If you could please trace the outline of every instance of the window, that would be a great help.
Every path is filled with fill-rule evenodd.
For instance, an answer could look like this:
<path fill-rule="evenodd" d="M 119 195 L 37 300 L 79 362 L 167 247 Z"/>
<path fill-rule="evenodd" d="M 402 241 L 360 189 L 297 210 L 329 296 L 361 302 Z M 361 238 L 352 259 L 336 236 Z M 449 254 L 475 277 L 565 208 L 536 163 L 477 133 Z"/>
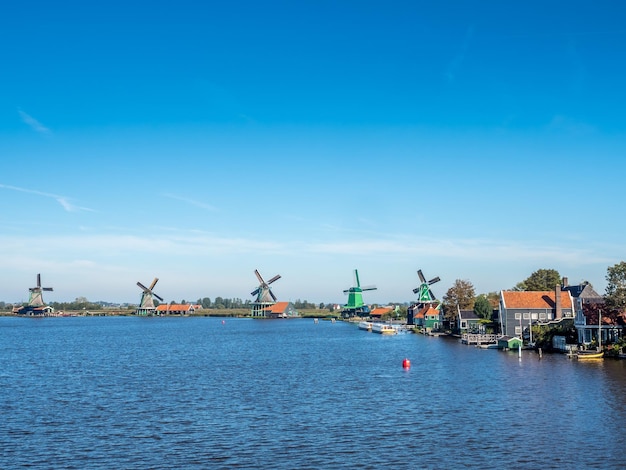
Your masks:
<path fill-rule="evenodd" d="M 545 320 L 546 318 L 546 313 L 540 313 L 539 315 L 539 319 L 541 320 Z"/>
<path fill-rule="evenodd" d="M 515 334 L 517 335 L 521 335 L 522 331 L 522 328 L 520 326 L 516 326 L 515 329 Z"/>
<path fill-rule="evenodd" d="M 521 313 L 515 313 L 515 318 L 516 320 L 520 320 L 522 318 Z"/>
<path fill-rule="evenodd" d="M 530 314 L 529 312 L 525 312 L 523 315 L 523 319 L 525 320 L 529 320 L 530 318 Z"/>

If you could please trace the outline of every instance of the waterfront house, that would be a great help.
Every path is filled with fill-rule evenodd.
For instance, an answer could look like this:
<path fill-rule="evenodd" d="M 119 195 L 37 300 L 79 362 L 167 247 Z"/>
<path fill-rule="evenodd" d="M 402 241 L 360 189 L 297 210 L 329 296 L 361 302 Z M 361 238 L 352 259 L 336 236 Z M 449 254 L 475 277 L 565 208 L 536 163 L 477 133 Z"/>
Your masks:
<path fill-rule="evenodd" d="M 431 307 L 425 312 L 425 328 L 427 332 L 435 331 L 439 331 L 442 327 L 443 321 L 443 314 L 440 309 Z"/>
<path fill-rule="evenodd" d="M 530 325 L 545 324 L 558 324 L 566 320 L 574 321 L 574 307 L 571 293 L 567 290 L 562 290 L 560 283 L 553 291 L 501 291 L 498 316 L 502 334 L 506 336 L 515 336 L 521 338 L 529 333 Z"/>
<path fill-rule="evenodd" d="M 371 310 L 370 315 L 371 318 L 377 320 L 381 320 L 383 316 L 389 314 L 394 311 L 392 307 L 378 307 Z"/>
<path fill-rule="evenodd" d="M 13 314 L 25 316 L 52 316 L 54 311 L 52 307 L 44 305 L 40 306 L 33 306 L 29 305 L 27 306 L 21 306 L 13 308 Z"/>
<path fill-rule="evenodd" d="M 457 326 L 460 333 L 478 333 L 481 329 L 484 330 L 484 326 L 480 323 L 480 319 L 473 310 L 464 310 L 458 309 L 457 322 L 458 322 Z"/>
<path fill-rule="evenodd" d="M 299 315 L 292 302 L 278 302 L 261 310 L 265 318 L 294 318 L 299 316 Z"/>
<path fill-rule="evenodd" d="M 408 323 L 415 325 L 416 327 L 423 328 L 428 333 L 432 331 L 436 331 L 442 329 L 443 321 L 443 315 L 440 309 L 433 307 L 433 304 L 425 304 L 417 311 L 412 312 L 412 323 Z"/>
<path fill-rule="evenodd" d="M 572 296 L 574 304 L 575 316 L 574 325 L 577 332 L 577 340 L 578 344 L 589 344 L 593 341 L 597 341 L 599 326 L 599 312 L 601 312 L 604 305 L 604 298 L 594 290 L 592 286 L 588 283 L 569 286 L 567 278 L 563 278 L 562 289 L 568 291 Z M 614 342 L 617 331 L 612 325 L 613 321 L 609 318 L 601 318 L 602 322 L 602 342 L 605 343 L 610 340 Z"/>
<path fill-rule="evenodd" d="M 188 315 L 194 313 L 202 307 L 200 305 L 188 304 L 161 304 L 156 307 L 156 315 Z"/>

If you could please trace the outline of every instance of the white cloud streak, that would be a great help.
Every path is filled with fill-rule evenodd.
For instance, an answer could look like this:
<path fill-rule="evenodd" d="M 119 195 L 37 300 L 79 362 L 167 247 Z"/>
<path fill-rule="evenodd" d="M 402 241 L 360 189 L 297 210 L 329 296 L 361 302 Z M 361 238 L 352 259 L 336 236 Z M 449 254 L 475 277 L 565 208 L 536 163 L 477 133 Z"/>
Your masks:
<path fill-rule="evenodd" d="M 171 199 L 178 200 L 197 207 L 211 211 L 218 211 L 214 206 L 202 202 L 176 195 L 168 193 L 162 195 Z"/>
<path fill-rule="evenodd" d="M 20 109 L 18 109 L 18 113 L 20 116 L 23 122 L 29 126 L 34 130 L 39 133 L 44 134 L 52 134 L 49 128 L 45 126 L 36 119 Z"/>
<path fill-rule="evenodd" d="M 87 211 L 94 212 L 94 210 L 92 209 L 75 205 L 70 202 L 67 197 L 44 192 L 2 184 L 0 182 L 0 188 L 6 189 L 14 191 L 32 194 L 56 200 L 67 212 L 72 212 Z"/>

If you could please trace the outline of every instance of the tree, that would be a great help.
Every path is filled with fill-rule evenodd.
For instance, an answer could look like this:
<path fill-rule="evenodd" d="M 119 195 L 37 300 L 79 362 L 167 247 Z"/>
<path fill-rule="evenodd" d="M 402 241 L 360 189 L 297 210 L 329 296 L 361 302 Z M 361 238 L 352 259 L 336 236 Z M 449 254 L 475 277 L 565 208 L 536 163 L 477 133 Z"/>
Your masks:
<path fill-rule="evenodd" d="M 457 309 L 470 309 L 474 306 L 475 292 L 474 287 L 470 281 L 457 279 L 443 297 L 444 314 L 446 319 L 453 320 L 457 314 Z"/>
<path fill-rule="evenodd" d="M 203 309 L 207 309 L 211 307 L 211 302 L 210 298 L 206 297 L 204 297 L 201 302 L 197 302 L 201 304 Z"/>
<path fill-rule="evenodd" d="M 488 300 L 489 301 L 492 308 L 493 309 L 497 309 L 499 305 L 500 299 L 500 293 L 498 292 L 490 292 L 486 294 L 487 301 Z"/>
<path fill-rule="evenodd" d="M 554 290 L 554 287 L 561 284 L 561 277 L 558 271 L 551 269 L 539 269 L 531 274 L 527 279 L 517 284 L 514 289 L 518 291 L 549 291 Z"/>
<path fill-rule="evenodd" d="M 483 318 L 481 319 L 491 320 L 492 316 L 493 309 L 490 302 L 485 295 L 479 295 L 476 299 L 474 305 L 474 311 L 478 317 Z"/>
<path fill-rule="evenodd" d="M 607 282 L 605 302 L 608 309 L 623 312 L 626 308 L 626 262 L 623 261 L 607 269 L 607 273 L 606 278 Z"/>

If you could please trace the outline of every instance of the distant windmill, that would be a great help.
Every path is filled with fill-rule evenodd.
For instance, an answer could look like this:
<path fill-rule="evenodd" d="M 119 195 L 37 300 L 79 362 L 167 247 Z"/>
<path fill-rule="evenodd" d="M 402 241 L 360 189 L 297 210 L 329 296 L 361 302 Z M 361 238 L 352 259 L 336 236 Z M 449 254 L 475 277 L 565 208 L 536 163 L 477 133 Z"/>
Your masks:
<path fill-rule="evenodd" d="M 45 306 L 42 295 L 42 291 L 53 291 L 53 287 L 41 287 L 41 275 L 37 273 L 37 286 L 28 289 L 30 293 L 29 296 L 28 307 L 41 307 Z"/>
<path fill-rule="evenodd" d="M 358 272 L 355 268 L 354 272 L 355 284 L 356 285 L 342 291 L 346 294 L 348 294 L 348 301 L 343 307 L 342 314 L 347 317 L 363 314 L 369 314 L 370 310 L 368 306 L 363 302 L 362 292 L 378 289 L 374 286 L 369 286 L 361 287 Z"/>
<path fill-rule="evenodd" d="M 433 303 L 437 304 L 434 308 L 439 311 L 440 306 L 440 302 L 437 300 L 430 287 L 433 284 L 441 280 L 438 276 L 427 281 L 420 268 L 417 272 L 420 281 L 420 285 L 413 289 L 413 293 L 418 294 L 418 300 L 410 306 L 407 311 L 407 325 L 416 325 L 416 316 L 422 310 L 433 308 Z"/>
<path fill-rule="evenodd" d="M 271 289 L 270 285 L 282 277 L 278 274 L 277 274 L 266 282 L 256 268 L 254 272 L 259 282 L 259 286 L 255 290 L 251 292 L 251 295 L 256 297 L 255 301 L 252 304 L 252 317 L 265 316 L 263 310 L 275 304 L 277 300 L 277 298 Z"/>
<path fill-rule="evenodd" d="M 427 281 L 421 269 L 417 271 L 421 284 L 413 290 L 413 293 L 418 294 L 418 298 L 417 302 L 422 304 L 427 303 L 431 303 L 437 300 L 435 296 L 429 286 L 441 280 L 439 276 Z"/>
<path fill-rule="evenodd" d="M 156 309 L 153 297 L 155 297 L 163 303 L 163 298 L 158 295 L 153 291 L 155 286 L 159 279 L 155 277 L 149 288 L 145 286 L 141 283 L 137 281 L 137 285 L 143 290 L 142 294 L 140 304 L 136 312 L 137 315 L 151 315 L 155 313 Z"/>
<path fill-rule="evenodd" d="M 256 296 L 256 302 L 264 302 L 275 303 L 277 299 L 270 287 L 270 284 L 281 278 L 281 275 L 277 275 L 271 278 L 269 281 L 265 282 L 260 274 L 258 270 L 255 269 L 255 274 L 260 284 L 251 294 L 252 296 Z"/>

